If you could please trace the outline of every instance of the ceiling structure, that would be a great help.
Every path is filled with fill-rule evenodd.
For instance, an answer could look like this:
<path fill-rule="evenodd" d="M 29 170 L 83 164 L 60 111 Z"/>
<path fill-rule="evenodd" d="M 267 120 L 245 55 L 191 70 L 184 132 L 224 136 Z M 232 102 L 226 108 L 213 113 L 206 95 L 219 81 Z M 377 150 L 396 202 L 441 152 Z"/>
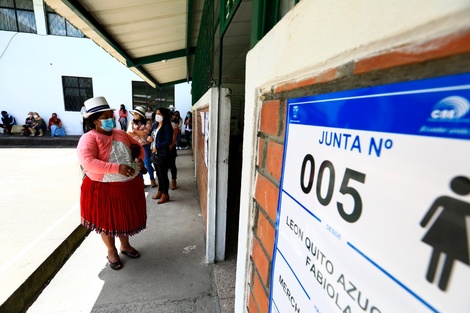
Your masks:
<path fill-rule="evenodd" d="M 153 87 L 159 87 L 191 80 L 191 72 L 203 9 L 204 0 L 78 0 L 45 0 L 46 4 L 114 57 L 129 68 Z"/>
<path fill-rule="evenodd" d="M 194 59 L 203 11 L 204 0 L 45 0 L 47 5 L 81 31 L 89 38 L 135 73 L 150 85 L 155 88 L 191 81 Z M 224 36 L 223 56 L 221 64 L 225 76 L 244 80 L 246 54 L 249 50 L 250 42 L 251 1 L 241 1 L 241 3 Z"/>
<path fill-rule="evenodd" d="M 252 22 L 252 0 L 243 0 L 240 3 L 223 36 L 223 54 L 221 63 L 222 65 L 222 82 L 244 83 L 245 79 L 245 72 L 246 56 L 251 48 L 250 41 Z M 215 43 L 215 49 L 218 50 L 218 43 Z M 214 70 L 218 70 L 217 65 Z"/>

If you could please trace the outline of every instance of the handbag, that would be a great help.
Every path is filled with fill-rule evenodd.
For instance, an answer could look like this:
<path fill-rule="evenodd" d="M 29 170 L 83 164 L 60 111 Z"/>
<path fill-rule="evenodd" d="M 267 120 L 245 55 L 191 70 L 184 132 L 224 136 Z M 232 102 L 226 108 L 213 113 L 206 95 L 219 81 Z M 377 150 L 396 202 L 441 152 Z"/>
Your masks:
<path fill-rule="evenodd" d="M 157 163 L 157 153 L 153 153 L 152 151 L 150 158 L 151 162 L 153 163 Z"/>
<path fill-rule="evenodd" d="M 166 155 L 161 155 L 163 154 L 156 152 L 158 153 L 152 153 L 151 158 L 152 163 L 161 164 L 166 161 L 167 157 Z"/>

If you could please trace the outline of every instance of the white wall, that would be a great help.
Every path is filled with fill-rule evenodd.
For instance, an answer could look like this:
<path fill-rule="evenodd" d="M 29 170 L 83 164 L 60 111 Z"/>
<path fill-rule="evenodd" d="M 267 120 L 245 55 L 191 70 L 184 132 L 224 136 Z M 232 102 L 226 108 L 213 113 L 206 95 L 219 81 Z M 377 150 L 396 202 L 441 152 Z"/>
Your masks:
<path fill-rule="evenodd" d="M 69 135 L 78 135 L 82 133 L 81 116 L 79 112 L 65 112 L 62 83 L 62 76 L 92 77 L 94 96 L 105 96 L 111 107 L 119 109 L 121 103 L 125 104 L 127 108 L 132 108 L 132 81 L 143 81 L 139 77 L 99 47 L 89 39 L 58 36 L 48 36 L 32 34 L 0 31 L 0 109 L 7 111 L 15 117 L 18 124 L 22 125 L 28 112 L 36 110 L 47 122 L 53 112 L 57 113 Z"/>
<path fill-rule="evenodd" d="M 249 254 L 251 250 L 251 234 L 252 212 L 257 144 L 256 136 L 258 129 L 262 90 L 270 90 L 272 86 L 288 81 L 293 81 L 315 76 L 327 70 L 397 46 L 424 41 L 470 28 L 470 0 L 431 1 L 427 0 L 404 0 L 382 1 L 367 0 L 341 1 L 318 0 L 314 1 L 305 0 L 299 2 L 247 55 L 246 67 L 243 159 L 238 250 L 235 307 L 236 313 L 245 311 L 248 290 L 244 289 L 249 281 Z"/>
<path fill-rule="evenodd" d="M 191 82 L 187 83 L 182 83 L 175 85 L 175 110 L 179 111 L 181 116 L 184 117 L 188 111 L 192 111 L 192 107 L 191 102 L 192 104 L 191 87 Z"/>
<path fill-rule="evenodd" d="M 219 121 L 225 121 L 230 119 L 231 108 L 230 99 L 230 90 L 226 88 L 220 88 L 221 95 L 219 100 L 219 88 L 213 87 L 206 92 L 194 105 L 193 120 L 193 134 L 199 134 L 201 133 L 203 128 L 207 126 L 210 131 L 205 133 L 203 142 L 208 144 L 207 146 L 199 147 L 200 140 L 196 140 L 197 135 L 194 138 L 194 155 L 196 172 L 201 165 L 198 164 L 205 161 L 200 156 L 200 151 L 204 151 L 204 157 L 208 157 L 205 165 L 207 168 L 207 196 L 206 237 L 206 262 L 211 263 L 225 260 L 227 209 L 228 175 L 228 148 L 230 133 L 230 123 L 219 123 Z M 202 118 L 198 120 L 197 116 L 204 109 L 208 109 L 208 125 L 200 125 L 204 122 Z"/>

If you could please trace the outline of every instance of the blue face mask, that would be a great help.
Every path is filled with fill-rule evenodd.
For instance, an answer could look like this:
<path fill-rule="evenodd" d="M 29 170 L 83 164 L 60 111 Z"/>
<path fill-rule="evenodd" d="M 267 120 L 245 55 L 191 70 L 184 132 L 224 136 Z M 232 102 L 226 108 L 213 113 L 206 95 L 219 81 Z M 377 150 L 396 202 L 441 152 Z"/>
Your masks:
<path fill-rule="evenodd" d="M 111 132 L 112 130 L 115 126 L 115 122 L 114 118 L 110 118 L 108 119 L 101 119 L 101 127 L 104 131 Z"/>

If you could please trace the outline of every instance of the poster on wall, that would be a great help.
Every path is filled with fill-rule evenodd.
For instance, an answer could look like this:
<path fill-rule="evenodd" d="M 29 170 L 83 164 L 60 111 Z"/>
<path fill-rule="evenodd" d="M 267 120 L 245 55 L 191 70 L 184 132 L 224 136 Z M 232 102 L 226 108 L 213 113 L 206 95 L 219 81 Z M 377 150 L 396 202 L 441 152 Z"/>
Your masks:
<path fill-rule="evenodd" d="M 201 132 L 204 137 L 206 135 L 206 131 L 205 126 L 206 128 L 205 117 L 206 116 L 205 112 L 200 112 L 201 120 Z"/>
<path fill-rule="evenodd" d="M 270 312 L 351 312 L 385 313 L 396 312 L 470 312 L 470 251 L 469 247 L 470 197 L 470 73 L 385 85 L 288 100 L 285 146 L 271 278 Z"/>
<path fill-rule="evenodd" d="M 209 116 L 210 112 L 203 112 L 204 116 L 203 121 L 203 128 L 205 129 L 204 138 L 203 136 L 204 142 L 204 159 L 206 167 L 208 166 L 208 161 L 209 155 L 208 157 L 209 149 Z"/>

